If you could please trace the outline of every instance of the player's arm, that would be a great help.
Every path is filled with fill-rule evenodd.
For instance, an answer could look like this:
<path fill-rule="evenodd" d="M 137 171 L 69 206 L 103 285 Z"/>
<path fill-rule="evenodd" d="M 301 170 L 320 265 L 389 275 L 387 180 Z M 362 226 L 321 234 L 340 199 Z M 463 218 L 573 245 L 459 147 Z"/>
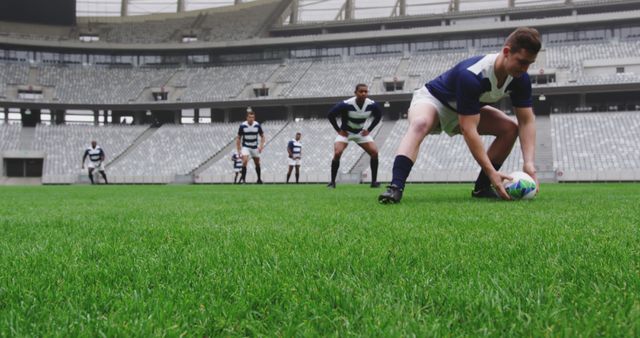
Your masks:
<path fill-rule="evenodd" d="M 480 135 L 477 130 L 478 125 L 480 121 L 480 114 L 468 115 L 459 114 L 458 117 L 461 132 L 468 147 L 474 158 L 488 177 L 498 193 L 503 199 L 510 199 L 510 196 L 506 192 L 501 182 L 509 177 L 495 170 L 485 150 L 483 142 Z"/>
<path fill-rule="evenodd" d="M 289 158 L 293 158 L 293 141 L 289 141 L 287 147 L 288 156 Z"/>
<path fill-rule="evenodd" d="M 464 71 L 458 77 L 456 87 L 456 98 L 458 118 L 461 133 L 472 155 L 488 178 L 502 199 L 511 199 L 503 187 L 502 180 L 511 178 L 499 172 L 494 168 L 486 152 L 480 135 L 477 131 L 481 116 L 479 113 L 481 108 L 479 98 L 484 89 L 481 81 L 473 73 Z"/>
<path fill-rule="evenodd" d="M 106 157 L 105 153 L 101 148 L 100 151 L 100 161 L 103 162 L 105 161 Z"/>
<path fill-rule="evenodd" d="M 236 143 L 237 153 L 241 156 L 242 156 L 241 147 L 241 139 L 243 135 L 243 130 L 242 126 L 240 126 L 236 139 Z"/>
<path fill-rule="evenodd" d="M 264 134 L 263 130 L 261 126 L 259 126 L 259 132 L 260 140 L 259 147 L 258 149 L 260 153 L 263 151 L 266 142 L 266 138 Z"/>
<path fill-rule="evenodd" d="M 535 180 L 537 185 L 538 181 L 536 176 L 535 159 L 536 128 L 535 123 L 535 115 L 531 107 L 514 107 L 514 108 L 518 122 L 518 129 L 524 164 L 523 165 L 523 171 L 530 175 Z"/>
<path fill-rule="evenodd" d="M 382 112 L 380 109 L 378 104 L 376 103 L 372 108 L 372 112 L 373 120 L 367 129 L 364 129 L 362 133 L 363 136 L 367 136 L 379 123 L 381 120 L 382 116 Z"/>
<path fill-rule="evenodd" d="M 88 155 L 89 151 L 88 153 L 88 150 L 85 150 L 82 160 L 81 168 L 84 169 L 84 164 Z"/>
<path fill-rule="evenodd" d="M 339 116 L 343 119 L 345 119 L 343 115 L 347 113 L 342 107 L 342 103 L 338 103 L 329 111 L 328 116 L 329 121 L 338 134 L 339 134 L 346 137 L 348 135 L 346 131 L 341 129 L 336 120 Z"/>
<path fill-rule="evenodd" d="M 535 146 L 536 138 L 535 115 L 532 108 L 532 96 L 531 83 L 528 74 L 525 73 L 521 78 L 515 79 L 512 83 L 513 88 L 510 95 L 511 99 L 516 115 L 518 122 L 519 135 L 523 157 L 523 171 L 530 175 L 536 182 L 539 188 L 534 161 L 535 161 Z"/>

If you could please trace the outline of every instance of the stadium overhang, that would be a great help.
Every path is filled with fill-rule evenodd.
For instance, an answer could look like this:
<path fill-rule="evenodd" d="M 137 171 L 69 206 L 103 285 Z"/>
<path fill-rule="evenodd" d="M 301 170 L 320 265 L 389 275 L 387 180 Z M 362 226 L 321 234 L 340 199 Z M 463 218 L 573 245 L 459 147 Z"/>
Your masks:
<path fill-rule="evenodd" d="M 640 9 L 618 13 L 609 13 L 587 14 L 577 16 L 496 22 L 489 26 L 485 23 L 471 23 L 463 25 L 458 25 L 375 31 L 353 32 L 304 36 L 257 38 L 245 40 L 218 42 L 174 43 L 152 44 L 131 44 L 96 42 L 92 43 L 86 43 L 78 41 L 53 41 L 31 40 L 0 36 L 0 48 L 18 48 L 32 50 L 36 50 L 115 54 L 134 53 L 144 54 L 155 53 L 182 54 L 214 51 L 237 52 L 255 51 L 256 49 L 279 48 L 305 48 L 335 44 L 354 44 L 404 41 L 423 38 L 449 38 L 459 36 L 466 36 L 480 31 L 489 33 L 494 32 L 505 33 L 522 26 L 530 26 L 543 29 L 565 28 L 569 26 L 582 27 L 593 25 L 609 26 L 611 22 L 622 23 L 637 23 L 640 16 Z"/>

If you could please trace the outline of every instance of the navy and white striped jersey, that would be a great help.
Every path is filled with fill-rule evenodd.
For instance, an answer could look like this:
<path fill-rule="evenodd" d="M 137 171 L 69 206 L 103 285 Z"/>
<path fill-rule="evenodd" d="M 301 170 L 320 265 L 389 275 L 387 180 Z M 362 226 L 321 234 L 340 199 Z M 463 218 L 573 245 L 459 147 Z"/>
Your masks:
<path fill-rule="evenodd" d="M 103 159 L 104 155 L 104 151 L 98 146 L 95 147 L 97 148 L 88 147 L 85 151 L 83 158 L 84 159 L 86 159 L 86 157 L 89 157 L 90 161 L 95 162 L 101 161 Z"/>
<path fill-rule="evenodd" d="M 231 158 L 233 162 L 233 165 L 234 169 L 241 169 L 242 167 L 242 158 L 238 153 L 234 151 Z"/>
<path fill-rule="evenodd" d="M 475 115 L 480 113 L 480 108 L 484 105 L 497 102 L 506 95 L 510 95 L 513 107 L 532 107 L 530 78 L 526 72 L 517 79 L 509 75 L 501 88 L 496 87 L 498 81 L 495 75 L 494 65 L 498 54 L 490 54 L 483 56 L 477 56 L 462 61 L 452 68 L 426 84 L 427 90 L 443 104 L 462 115 Z"/>
<path fill-rule="evenodd" d="M 238 136 L 242 138 L 242 146 L 249 148 L 254 149 L 258 148 L 259 142 L 258 137 L 263 135 L 263 130 L 260 124 L 256 120 L 251 126 L 246 121 L 241 124 L 238 132 Z"/>
<path fill-rule="evenodd" d="M 300 159 L 301 155 L 302 143 L 294 139 L 293 139 L 288 142 L 288 148 L 291 152 L 293 160 L 294 159 Z"/>
<path fill-rule="evenodd" d="M 330 122 L 336 131 L 343 130 L 354 133 L 359 133 L 363 130 L 366 120 L 371 116 L 373 116 L 373 120 L 367 129 L 371 131 L 375 128 L 380 121 L 382 116 L 382 112 L 378 104 L 372 100 L 367 98 L 361 108 L 356 102 L 356 96 L 349 99 L 338 103 L 331 109 L 328 115 Z M 336 121 L 337 116 L 341 118 L 341 124 L 339 127 Z"/>

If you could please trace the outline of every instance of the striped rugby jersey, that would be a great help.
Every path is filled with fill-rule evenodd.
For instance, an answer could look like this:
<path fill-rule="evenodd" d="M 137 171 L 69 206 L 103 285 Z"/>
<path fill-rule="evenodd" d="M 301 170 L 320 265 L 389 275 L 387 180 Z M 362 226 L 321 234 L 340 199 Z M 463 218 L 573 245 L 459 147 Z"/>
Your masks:
<path fill-rule="evenodd" d="M 378 104 L 374 101 L 367 98 L 361 107 L 358 106 L 356 102 L 356 96 L 338 103 L 329 112 L 328 117 L 332 125 L 336 131 L 344 130 L 353 133 L 359 133 L 363 130 L 365 122 L 369 117 L 373 116 L 373 120 L 367 129 L 368 131 L 372 131 L 380 121 L 382 116 L 382 112 Z M 337 116 L 341 118 L 341 124 L 339 127 L 336 121 Z"/>
<path fill-rule="evenodd" d="M 256 149 L 258 146 L 258 135 L 263 136 L 263 130 L 260 124 L 256 121 L 250 126 L 246 121 L 241 124 L 238 132 L 238 136 L 242 138 L 242 146 L 247 148 Z"/>
<path fill-rule="evenodd" d="M 426 84 L 427 90 L 443 104 L 462 115 L 475 115 L 480 113 L 480 108 L 484 105 L 497 102 L 508 94 L 514 107 L 532 107 L 531 84 L 529 76 L 526 72 L 521 77 L 515 78 L 509 75 L 501 88 L 497 87 L 497 81 L 494 68 L 498 54 L 491 54 L 483 56 L 477 56 L 462 61 L 452 68 Z"/>
<path fill-rule="evenodd" d="M 293 160 L 294 159 L 300 159 L 301 155 L 302 143 L 294 139 L 293 139 L 288 142 L 288 149 L 291 150 Z"/>

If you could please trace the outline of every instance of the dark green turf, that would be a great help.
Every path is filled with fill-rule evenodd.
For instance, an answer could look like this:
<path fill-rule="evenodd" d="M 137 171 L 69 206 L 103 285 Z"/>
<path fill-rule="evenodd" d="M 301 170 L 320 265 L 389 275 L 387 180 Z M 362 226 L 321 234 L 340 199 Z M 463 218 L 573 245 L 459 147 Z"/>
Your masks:
<path fill-rule="evenodd" d="M 203 336 L 231 336 L 254 335 L 283 336 L 351 335 L 366 336 L 607 336 L 632 337 L 640 334 L 640 184 L 547 184 L 534 202 L 503 202 L 470 199 L 470 185 L 410 185 L 400 205 L 380 205 L 375 201 L 380 189 L 343 185 L 332 191 L 320 185 L 287 186 L 281 185 L 0 187 L 0 336 Z"/>

